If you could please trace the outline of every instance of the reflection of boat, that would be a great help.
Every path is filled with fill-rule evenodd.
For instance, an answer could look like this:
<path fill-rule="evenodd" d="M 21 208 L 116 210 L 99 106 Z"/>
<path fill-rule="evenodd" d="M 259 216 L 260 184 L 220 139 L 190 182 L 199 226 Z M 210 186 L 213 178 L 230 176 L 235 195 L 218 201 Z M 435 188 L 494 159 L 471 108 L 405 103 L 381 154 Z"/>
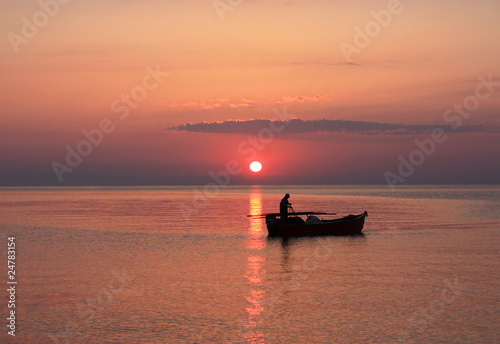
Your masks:
<path fill-rule="evenodd" d="M 283 222 L 279 213 L 264 214 L 268 231 L 270 237 L 285 237 L 308 236 L 343 235 L 352 235 L 361 234 L 367 212 L 366 211 L 362 214 L 356 215 L 349 215 L 339 219 L 321 220 L 313 215 L 328 215 L 327 213 L 313 212 L 303 212 L 291 213 L 287 219 Z M 307 220 L 302 219 L 300 215 L 307 215 Z"/>

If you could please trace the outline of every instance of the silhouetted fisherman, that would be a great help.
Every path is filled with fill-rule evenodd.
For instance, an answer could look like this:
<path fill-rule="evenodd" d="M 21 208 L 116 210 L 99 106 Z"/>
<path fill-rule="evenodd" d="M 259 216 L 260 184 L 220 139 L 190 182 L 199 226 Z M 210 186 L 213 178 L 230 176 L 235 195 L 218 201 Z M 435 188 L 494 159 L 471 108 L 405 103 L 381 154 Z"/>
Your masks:
<path fill-rule="evenodd" d="M 280 215 L 281 219 L 283 222 L 287 220 L 288 216 L 288 208 L 291 207 L 291 203 L 287 200 L 290 198 L 290 195 L 287 193 L 281 201 L 280 204 Z"/>

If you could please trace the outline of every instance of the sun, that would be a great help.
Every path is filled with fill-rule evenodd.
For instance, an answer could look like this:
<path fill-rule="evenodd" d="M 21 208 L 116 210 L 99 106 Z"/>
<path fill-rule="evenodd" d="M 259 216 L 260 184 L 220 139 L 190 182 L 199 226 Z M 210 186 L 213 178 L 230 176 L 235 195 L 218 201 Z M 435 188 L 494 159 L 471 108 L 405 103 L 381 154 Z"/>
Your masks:
<path fill-rule="evenodd" d="M 261 163 L 257 161 L 253 161 L 250 165 L 250 167 L 249 165 L 251 171 L 254 172 L 258 172 L 262 169 L 262 165 Z"/>

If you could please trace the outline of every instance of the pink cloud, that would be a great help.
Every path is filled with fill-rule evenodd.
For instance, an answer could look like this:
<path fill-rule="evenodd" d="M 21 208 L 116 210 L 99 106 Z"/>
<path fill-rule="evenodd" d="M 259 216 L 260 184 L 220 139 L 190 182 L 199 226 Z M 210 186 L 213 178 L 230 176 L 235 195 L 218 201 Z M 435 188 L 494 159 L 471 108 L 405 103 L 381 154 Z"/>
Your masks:
<path fill-rule="evenodd" d="M 237 108 L 244 108 L 253 107 L 257 104 L 254 100 L 243 98 L 237 102 L 231 103 L 229 99 L 225 98 L 220 98 L 216 99 L 198 99 L 192 100 L 182 103 L 169 103 L 167 107 L 176 108 L 197 108 L 205 110 L 224 107 Z"/>
<path fill-rule="evenodd" d="M 341 96 L 348 96 L 350 93 L 332 94 L 326 94 L 323 93 L 315 95 L 286 95 L 275 101 L 280 104 L 293 103 L 318 102 L 323 101 L 328 102 L 336 100 Z"/>
<path fill-rule="evenodd" d="M 230 107 L 233 108 L 245 108 L 252 107 L 256 106 L 256 102 L 252 100 L 244 98 L 238 103 L 236 104 L 230 104 Z"/>

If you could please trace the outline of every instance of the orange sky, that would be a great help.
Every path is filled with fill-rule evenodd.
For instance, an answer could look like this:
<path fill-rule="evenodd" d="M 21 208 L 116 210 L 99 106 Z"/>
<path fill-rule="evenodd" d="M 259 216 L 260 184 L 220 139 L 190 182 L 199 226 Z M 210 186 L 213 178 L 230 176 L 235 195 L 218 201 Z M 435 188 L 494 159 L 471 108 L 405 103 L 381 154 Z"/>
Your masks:
<path fill-rule="evenodd" d="M 177 1 L 71 1 L 43 0 L 38 1 L 5 1 L 1 3 L 0 20 L 3 39 L 0 44 L 0 159 L 0 185 L 60 184 L 50 164 L 55 161 L 64 163 L 67 146 L 75 147 L 84 137 L 81 130 L 97 129 L 102 118 L 112 119 L 114 128 L 71 173 L 66 173 L 64 183 L 105 184 L 117 180 L 127 183 L 202 183 L 209 172 L 224 169 L 225 163 L 233 159 L 246 163 L 235 147 L 247 136 L 235 134 L 175 133 L 163 131 L 165 127 L 187 123 L 272 118 L 273 110 L 286 108 L 289 113 L 306 120 L 329 119 L 391 123 L 444 125 L 443 112 L 475 92 L 479 76 L 500 78 L 499 14 L 500 2 L 493 0 L 393 1 L 393 14 L 388 1 L 309 1 L 209 0 Z M 279 182 L 281 176 L 289 182 L 308 180 L 308 169 L 293 161 L 304 161 L 315 171 L 310 182 L 357 182 L 384 183 L 383 171 L 397 169 L 399 155 L 407 156 L 414 148 L 414 136 L 391 137 L 344 134 L 311 134 L 278 136 L 266 146 L 260 159 L 268 161 L 259 177 L 241 175 L 241 182 Z M 499 172 L 498 134 L 456 134 L 411 177 L 408 182 L 443 182 L 442 173 L 455 173 L 457 182 L 498 182 L 493 171 Z M 462 124 L 500 127 L 500 93 L 492 92 Z M 355 47 L 357 28 L 364 32 L 371 21 L 379 31 L 365 45 L 347 58 L 341 48 L 344 43 Z M 129 95 L 135 91 L 144 99 L 129 106 L 124 119 L 122 95 Z M 455 167 L 470 164 L 474 156 L 485 157 L 476 170 L 458 173 Z M 337 164 L 322 158 L 318 152 L 334 154 Z M 357 180 L 352 174 L 362 168 L 374 171 L 372 175 L 363 172 Z M 366 165 L 351 159 L 352 155 L 366 155 Z M 371 148 L 381 159 L 365 154 Z M 449 170 L 439 165 L 451 159 Z M 376 16 L 385 20 L 384 26 L 374 21 Z M 148 88 L 144 95 L 139 92 L 141 86 Z M 442 172 L 433 177 L 432 170 Z"/>

